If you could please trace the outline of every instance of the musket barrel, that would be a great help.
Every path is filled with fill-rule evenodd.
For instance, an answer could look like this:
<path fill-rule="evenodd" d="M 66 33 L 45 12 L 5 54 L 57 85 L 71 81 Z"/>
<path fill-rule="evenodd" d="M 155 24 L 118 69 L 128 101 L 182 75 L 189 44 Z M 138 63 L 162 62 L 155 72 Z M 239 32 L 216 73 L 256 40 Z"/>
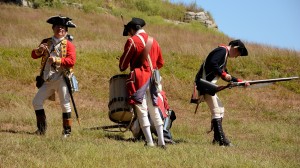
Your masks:
<path fill-rule="evenodd" d="M 273 79 L 259 80 L 247 81 L 251 84 L 255 84 L 264 83 L 271 83 L 283 81 L 287 81 L 295 79 L 299 79 L 299 77 L 289 77 L 285 78 L 277 78 Z M 237 82 L 236 85 L 238 86 L 245 85 L 246 82 Z"/>

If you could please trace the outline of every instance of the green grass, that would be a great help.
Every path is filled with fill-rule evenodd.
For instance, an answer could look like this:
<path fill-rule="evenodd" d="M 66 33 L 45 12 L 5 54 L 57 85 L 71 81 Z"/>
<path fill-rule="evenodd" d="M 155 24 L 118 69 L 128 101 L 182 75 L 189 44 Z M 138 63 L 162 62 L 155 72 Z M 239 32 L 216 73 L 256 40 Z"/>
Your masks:
<path fill-rule="evenodd" d="M 265 168 L 300 167 L 300 133 L 298 129 L 300 116 L 300 86 L 299 80 L 284 82 L 261 88 L 235 88 L 222 91 L 218 94 L 226 109 L 223 125 L 226 134 L 235 146 L 231 148 L 223 148 L 211 144 L 212 134 L 205 133 L 210 129 L 210 113 L 206 104 L 200 104 L 197 114 L 194 114 L 195 106 L 189 103 L 193 85 L 194 78 L 201 63 L 209 52 L 220 44 L 226 44 L 232 39 L 217 31 L 208 29 L 197 23 L 176 25 L 171 23 L 164 22 L 161 16 L 149 16 L 141 11 L 134 11 L 126 13 L 127 9 L 121 8 L 121 1 L 111 1 L 109 10 L 112 14 L 96 10 L 77 9 L 70 7 L 51 8 L 43 7 L 36 9 L 24 8 L 16 6 L 0 4 L 0 73 L 0 167 L 238 167 Z M 102 130 L 91 130 L 91 128 L 114 124 L 108 119 L 109 78 L 119 73 L 117 58 L 122 54 L 124 44 L 127 38 L 122 36 L 123 26 L 120 16 L 122 12 L 127 22 L 134 15 L 144 16 L 147 23 L 145 30 L 158 40 L 163 52 L 165 64 L 161 72 L 163 83 L 171 108 L 176 112 L 177 118 L 173 124 L 172 131 L 174 139 L 178 144 L 167 146 L 168 150 L 162 150 L 158 148 L 145 148 L 143 142 L 131 142 L 132 134 L 128 131 L 124 133 L 106 132 Z M 35 77 L 39 72 L 40 60 L 33 60 L 30 56 L 31 50 L 37 46 L 42 39 L 52 35 L 51 26 L 45 22 L 47 18 L 60 13 L 72 17 L 78 28 L 69 30 L 75 38 L 74 42 L 77 52 L 77 62 L 75 66 L 75 73 L 79 83 L 80 91 L 74 95 L 82 125 L 78 125 L 74 112 L 73 117 L 72 137 L 65 139 L 61 139 L 62 124 L 62 116 L 58 100 L 54 102 L 46 101 L 45 106 L 48 124 L 48 130 L 46 136 L 38 136 L 30 134 L 36 130 L 35 115 L 31 102 L 37 90 L 35 86 Z M 228 60 L 228 68 L 234 76 L 249 80 L 294 76 L 300 76 L 299 57 L 299 52 L 275 48 L 246 42 L 249 53 L 248 57 Z M 99 5 L 105 6 L 107 1 L 99 1 Z M 93 1 L 81 1 L 92 3 Z"/>

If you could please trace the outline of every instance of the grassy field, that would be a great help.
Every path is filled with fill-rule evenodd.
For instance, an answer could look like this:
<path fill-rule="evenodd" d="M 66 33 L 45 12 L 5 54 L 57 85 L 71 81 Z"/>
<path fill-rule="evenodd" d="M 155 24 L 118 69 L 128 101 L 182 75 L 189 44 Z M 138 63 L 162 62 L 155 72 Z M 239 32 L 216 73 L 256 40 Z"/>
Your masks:
<path fill-rule="evenodd" d="M 166 63 L 161 72 L 163 78 L 164 86 L 171 108 L 176 112 L 177 118 L 173 124 L 172 131 L 176 145 L 167 145 L 167 150 L 156 148 L 145 148 L 143 142 L 133 142 L 131 132 L 120 133 L 92 130 L 90 128 L 113 124 L 108 117 L 109 78 L 119 73 L 117 57 L 122 54 L 123 46 L 127 37 L 122 36 L 123 27 L 122 22 L 118 14 L 127 9 L 113 10 L 113 15 L 108 12 L 82 10 L 73 8 L 40 8 L 36 9 L 0 4 L 0 148 L 0 167 L 145 167 L 234 167 L 267 168 L 300 167 L 300 81 L 284 82 L 261 88 L 250 88 L 246 89 L 236 88 L 223 91 L 218 94 L 225 106 L 226 110 L 223 125 L 226 134 L 235 146 L 228 148 L 211 145 L 212 135 L 206 133 L 210 128 L 210 113 L 206 104 L 201 104 L 196 115 L 194 112 L 195 106 L 189 103 L 195 74 L 206 55 L 220 43 L 226 44 L 232 39 L 217 31 L 208 29 L 197 23 L 176 25 L 172 23 L 165 22 L 161 17 L 149 16 L 140 12 L 124 15 L 126 22 L 134 16 L 144 16 L 147 23 L 145 30 L 159 41 Z M 31 102 L 37 90 L 35 86 L 35 77 L 39 72 L 40 60 L 33 60 L 30 56 L 31 50 L 39 45 L 41 40 L 52 35 L 51 25 L 46 23 L 47 18 L 58 14 L 66 15 L 72 18 L 78 28 L 68 30 L 74 37 L 74 41 L 77 51 L 77 62 L 75 68 L 75 72 L 80 84 L 80 91 L 74 95 L 82 125 L 77 124 L 74 112 L 74 120 L 71 138 L 65 139 L 61 138 L 62 125 L 61 112 L 58 101 L 44 103 L 48 122 L 48 130 L 46 136 L 38 136 L 31 134 L 36 130 L 35 115 Z M 295 76 L 300 76 L 300 53 L 295 51 L 274 48 L 257 44 L 246 42 L 250 57 L 229 60 L 228 68 L 234 76 L 248 80 Z"/>

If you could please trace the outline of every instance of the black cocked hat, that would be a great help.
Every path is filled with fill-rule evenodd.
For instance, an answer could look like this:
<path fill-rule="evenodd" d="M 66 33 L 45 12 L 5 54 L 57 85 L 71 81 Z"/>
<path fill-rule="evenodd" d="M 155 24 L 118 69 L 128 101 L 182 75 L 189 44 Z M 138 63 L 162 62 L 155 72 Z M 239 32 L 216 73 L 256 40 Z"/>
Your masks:
<path fill-rule="evenodd" d="M 132 28 L 136 30 L 136 28 L 137 26 L 144 27 L 146 24 L 144 20 L 139 18 L 132 18 L 132 19 L 131 21 L 126 24 L 128 25 L 124 25 L 123 36 L 128 36 L 128 32 L 130 28 Z"/>
<path fill-rule="evenodd" d="M 65 16 L 57 15 L 59 16 L 54 16 L 50 17 L 47 21 L 47 23 L 54 25 L 60 25 L 72 28 L 76 28 L 76 25 L 71 21 L 72 19 L 68 17 L 63 17 Z"/>
<path fill-rule="evenodd" d="M 240 41 L 242 40 L 236 39 L 238 40 L 234 40 L 229 43 L 229 45 L 234 47 L 238 49 L 241 54 L 241 56 L 247 56 L 248 54 L 248 52 L 243 42 Z"/>

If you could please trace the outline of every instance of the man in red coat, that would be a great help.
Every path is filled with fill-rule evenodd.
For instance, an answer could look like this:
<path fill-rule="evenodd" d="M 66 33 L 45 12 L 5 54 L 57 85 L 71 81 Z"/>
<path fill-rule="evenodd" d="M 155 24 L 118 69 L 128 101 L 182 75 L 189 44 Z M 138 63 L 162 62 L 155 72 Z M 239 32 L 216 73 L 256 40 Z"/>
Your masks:
<path fill-rule="evenodd" d="M 164 123 L 163 127 L 164 139 L 165 143 L 175 144 L 175 143 L 172 139 L 172 135 L 170 130 L 172 126 L 173 121 L 176 119 L 176 116 L 174 111 L 170 109 L 168 102 L 168 100 L 164 91 L 163 90 L 159 93 L 158 94 L 158 101 L 157 101 L 160 114 L 162 119 Z M 131 125 L 130 129 L 133 135 L 136 140 L 140 140 L 145 139 L 143 135 L 143 133 L 140 127 L 139 122 L 138 120 L 134 120 L 132 125 Z M 151 128 L 151 132 L 157 135 L 155 128 L 151 125 L 150 130 Z M 153 122 L 150 117 L 150 123 L 153 124 Z"/>
<path fill-rule="evenodd" d="M 153 121 L 156 130 L 158 134 L 158 146 L 165 148 L 165 145 L 163 133 L 163 122 L 160 116 L 159 111 L 157 105 L 157 97 L 158 95 L 156 90 L 151 79 L 152 73 L 150 66 L 149 60 L 144 58 L 142 53 L 147 43 L 148 39 L 152 39 L 142 28 L 145 24 L 145 20 L 138 18 L 133 18 L 128 24 L 124 26 L 123 36 L 132 36 L 128 38 L 124 48 L 124 51 L 120 59 L 119 65 L 120 71 L 125 71 L 130 65 L 130 73 L 129 78 L 126 82 L 126 85 L 129 96 L 129 104 L 133 105 L 134 109 L 137 114 L 143 133 L 145 137 L 147 146 L 154 146 L 150 128 L 150 123 L 148 117 L 148 109 L 151 118 Z M 150 59 L 152 64 L 152 69 L 159 69 L 163 66 L 164 62 L 162 55 L 161 50 L 157 41 L 153 39 L 153 42 L 149 52 Z"/>
<path fill-rule="evenodd" d="M 37 79 L 37 81 L 42 81 L 40 85 L 36 84 L 39 89 L 34 98 L 32 102 L 36 114 L 37 124 L 38 129 L 36 132 L 37 134 L 44 135 L 46 132 L 47 127 L 45 111 L 44 110 L 43 104 L 45 100 L 53 98 L 56 91 L 59 97 L 61 107 L 63 114 L 62 113 L 63 123 L 63 137 L 68 137 L 71 132 L 71 126 L 72 122 L 71 118 L 71 114 L 70 95 L 63 75 L 67 72 L 71 72 L 76 60 L 76 54 L 75 47 L 69 39 L 68 30 L 69 27 L 74 28 L 77 26 L 73 23 L 72 23 L 70 18 L 61 16 L 53 16 L 48 19 L 46 23 L 52 24 L 52 28 L 54 35 L 51 37 L 43 40 L 37 48 L 33 49 L 31 55 L 33 59 L 42 58 L 41 63 L 41 71 L 40 75 Z"/>

